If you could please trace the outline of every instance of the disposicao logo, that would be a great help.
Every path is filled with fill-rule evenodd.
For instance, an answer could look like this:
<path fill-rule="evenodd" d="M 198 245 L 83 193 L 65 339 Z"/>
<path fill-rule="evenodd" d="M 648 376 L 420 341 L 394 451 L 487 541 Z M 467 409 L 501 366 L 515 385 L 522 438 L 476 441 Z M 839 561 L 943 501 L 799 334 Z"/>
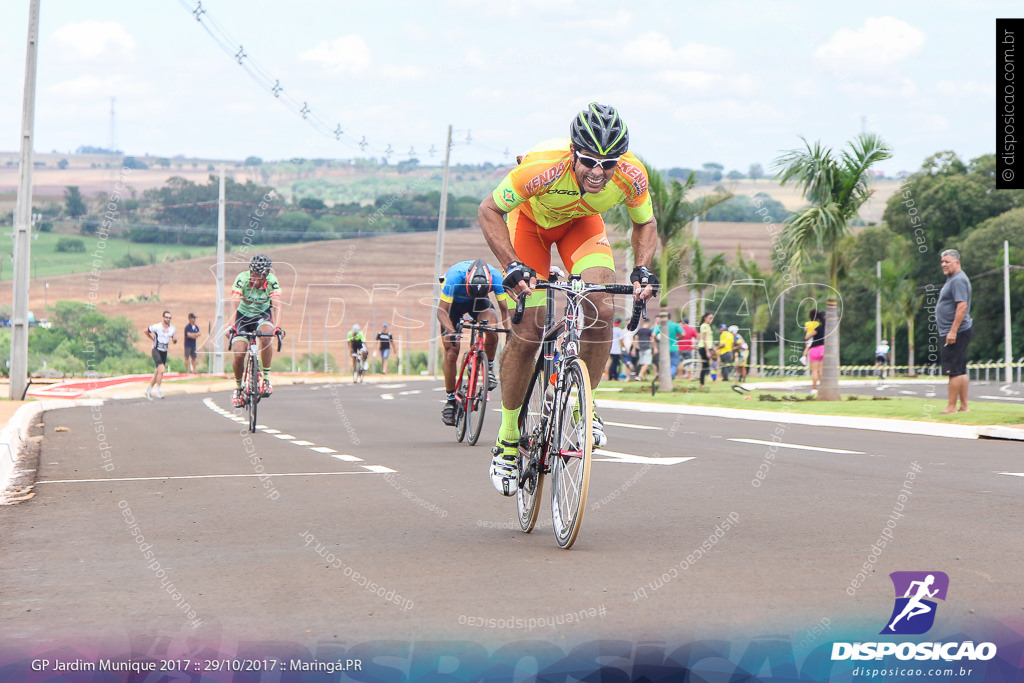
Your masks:
<path fill-rule="evenodd" d="M 902 571 L 889 574 L 895 588 L 895 598 L 893 610 L 881 635 L 923 635 L 932 628 L 936 615 L 938 600 L 945 601 L 949 585 L 949 575 L 939 571 Z M 851 660 L 880 660 L 888 656 L 895 656 L 898 660 L 988 661 L 997 655 L 997 647 L 991 642 L 975 643 L 971 641 L 958 642 L 834 642 L 831 655 L 832 661 Z"/>
<path fill-rule="evenodd" d="M 895 589 L 895 604 L 887 625 L 879 634 L 919 635 L 925 633 L 932 628 L 936 614 L 937 604 L 936 599 L 945 601 L 949 585 L 948 575 L 940 571 L 917 572 L 913 571 L 900 571 L 889 574 Z"/>

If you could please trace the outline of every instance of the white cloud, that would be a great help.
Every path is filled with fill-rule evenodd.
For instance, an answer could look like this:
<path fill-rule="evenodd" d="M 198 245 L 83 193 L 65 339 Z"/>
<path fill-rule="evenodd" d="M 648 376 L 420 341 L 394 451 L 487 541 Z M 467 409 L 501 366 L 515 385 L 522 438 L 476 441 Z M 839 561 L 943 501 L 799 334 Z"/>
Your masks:
<path fill-rule="evenodd" d="M 621 50 L 616 53 L 616 58 L 622 58 L 631 63 L 656 67 L 678 67 L 690 69 L 726 69 L 734 63 L 734 56 L 730 50 L 700 43 L 688 43 L 676 48 L 667 36 L 657 32 L 650 32 L 626 43 Z"/>
<path fill-rule="evenodd" d="M 859 30 L 842 29 L 835 33 L 829 41 L 819 47 L 815 53 L 815 58 L 829 68 L 850 72 L 860 69 L 877 70 L 888 67 L 919 52 L 927 40 L 924 33 L 908 23 L 890 16 L 868 18 Z"/>
<path fill-rule="evenodd" d="M 789 83 L 786 87 L 786 91 L 795 97 L 803 99 L 817 99 L 820 95 L 820 91 L 817 82 L 812 79 L 799 79 Z"/>
<path fill-rule="evenodd" d="M 408 82 L 417 81 L 424 81 L 431 78 L 430 73 L 426 70 L 420 67 L 412 65 L 387 65 L 380 68 L 381 75 L 386 79 L 393 81 L 404 81 Z"/>
<path fill-rule="evenodd" d="M 129 55 L 135 51 L 136 42 L 120 23 L 113 22 L 84 21 L 84 22 L 68 24 L 54 31 L 51 37 L 59 50 L 67 52 L 71 59 L 94 59 L 109 53 L 121 55 Z"/>
<path fill-rule="evenodd" d="M 994 97 L 995 93 L 995 85 L 991 82 L 942 80 L 936 83 L 935 90 L 936 94 L 945 97 L 962 97 L 968 95 L 977 95 L 989 98 Z"/>
<path fill-rule="evenodd" d="M 299 55 L 300 61 L 317 63 L 335 72 L 356 74 L 362 72 L 370 65 L 371 57 L 369 48 L 364 39 L 359 35 L 352 34 L 329 41 L 322 41 L 313 48 Z"/>
<path fill-rule="evenodd" d="M 919 90 L 916 84 L 909 78 L 891 80 L 889 84 L 881 82 L 863 83 L 864 82 L 842 84 L 841 89 L 852 97 L 858 99 L 868 98 L 873 99 L 910 99 L 919 96 Z"/>
<path fill-rule="evenodd" d="M 667 70 L 652 74 L 653 80 L 675 86 L 681 89 L 684 95 L 691 96 L 706 94 L 715 94 L 719 96 L 729 94 L 752 95 L 758 88 L 758 80 L 749 74 L 727 75 L 719 74 L 706 71 Z"/>

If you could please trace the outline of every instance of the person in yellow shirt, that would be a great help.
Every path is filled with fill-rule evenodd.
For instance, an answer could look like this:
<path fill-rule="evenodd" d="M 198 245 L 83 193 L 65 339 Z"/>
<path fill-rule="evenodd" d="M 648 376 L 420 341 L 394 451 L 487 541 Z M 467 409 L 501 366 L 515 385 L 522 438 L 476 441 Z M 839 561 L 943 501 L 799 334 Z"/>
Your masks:
<path fill-rule="evenodd" d="M 719 364 L 723 381 L 728 382 L 730 367 L 734 360 L 733 349 L 735 338 L 732 332 L 728 330 L 726 325 L 723 323 L 719 325 L 720 334 L 717 346 L 719 360 Z"/>

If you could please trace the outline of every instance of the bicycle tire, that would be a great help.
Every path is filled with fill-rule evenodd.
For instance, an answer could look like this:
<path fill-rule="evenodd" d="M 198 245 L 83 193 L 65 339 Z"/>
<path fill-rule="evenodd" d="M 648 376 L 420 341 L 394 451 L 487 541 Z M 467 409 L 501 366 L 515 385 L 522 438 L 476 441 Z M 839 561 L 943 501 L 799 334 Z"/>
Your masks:
<path fill-rule="evenodd" d="M 466 410 L 468 389 L 468 376 L 470 364 L 464 357 L 461 373 L 457 380 L 455 395 L 456 397 L 456 409 L 455 420 L 456 438 L 459 443 L 463 442 L 467 433 L 468 423 Z"/>
<path fill-rule="evenodd" d="M 518 416 L 520 435 L 520 444 L 518 462 L 519 487 L 517 493 L 517 505 L 519 522 L 523 533 L 530 533 L 536 524 L 543 492 L 544 478 L 544 462 L 542 425 L 544 394 L 547 384 L 542 359 L 537 365 Z M 539 470 L 535 472 L 527 472 L 530 459 L 533 455 L 538 455 Z"/>
<path fill-rule="evenodd" d="M 480 437 L 485 417 L 488 398 L 489 373 L 486 355 L 483 351 L 477 351 L 476 359 L 475 377 L 472 378 L 473 385 L 471 394 L 467 394 L 466 411 L 466 421 L 469 426 L 469 445 L 476 445 Z"/>
<path fill-rule="evenodd" d="M 586 365 L 580 358 L 573 358 L 563 366 L 564 390 L 560 393 L 555 419 L 555 427 L 552 431 L 552 443 L 547 450 L 551 473 L 551 499 L 552 519 L 556 540 L 561 548 L 570 549 L 578 537 L 585 510 L 589 484 L 593 445 L 593 402 L 590 382 Z"/>
<path fill-rule="evenodd" d="M 260 386 L 259 388 L 260 374 L 258 369 L 250 356 L 249 365 L 249 378 L 248 389 L 249 393 L 248 402 L 249 428 L 250 433 L 256 432 L 258 404 L 260 397 Z"/>

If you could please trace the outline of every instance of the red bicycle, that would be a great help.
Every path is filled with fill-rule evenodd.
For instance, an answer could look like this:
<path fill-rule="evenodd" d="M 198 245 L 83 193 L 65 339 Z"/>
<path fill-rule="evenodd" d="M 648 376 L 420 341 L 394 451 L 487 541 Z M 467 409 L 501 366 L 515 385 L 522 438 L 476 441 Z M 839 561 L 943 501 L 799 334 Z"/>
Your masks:
<path fill-rule="evenodd" d="M 461 443 L 469 434 L 469 445 L 476 445 L 481 433 L 486 411 L 489 378 L 487 357 L 484 348 L 484 332 L 509 333 L 508 329 L 490 327 L 479 323 L 460 321 L 456 326 L 456 333 L 460 334 L 463 329 L 469 328 L 471 332 L 470 345 L 463 358 L 456 387 L 456 438 Z"/>

